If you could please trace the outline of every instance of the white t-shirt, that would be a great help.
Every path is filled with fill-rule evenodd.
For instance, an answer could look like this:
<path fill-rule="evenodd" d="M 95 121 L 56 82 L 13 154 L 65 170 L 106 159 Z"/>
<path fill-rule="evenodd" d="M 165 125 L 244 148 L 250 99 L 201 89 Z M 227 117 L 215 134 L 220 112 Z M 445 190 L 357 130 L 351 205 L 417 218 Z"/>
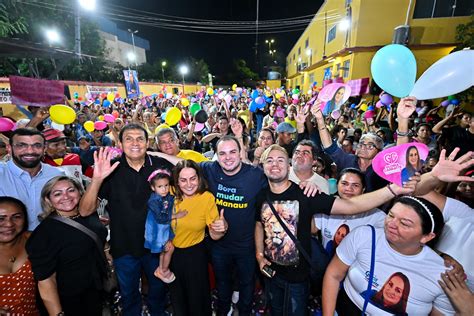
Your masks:
<path fill-rule="evenodd" d="M 360 226 L 370 224 L 377 228 L 383 228 L 386 215 L 382 210 L 376 208 L 372 210 L 364 213 L 353 215 L 334 215 L 316 214 L 314 217 L 316 227 L 321 231 L 322 239 L 322 245 L 330 255 L 334 250 L 334 236 L 340 227 L 345 224 L 349 227 L 349 231 L 345 230 L 345 236 L 354 229 Z"/>
<path fill-rule="evenodd" d="M 447 296 L 437 282 L 440 278 L 440 274 L 445 272 L 444 260 L 428 247 L 423 247 L 420 253 L 410 256 L 401 254 L 390 248 L 383 229 L 376 228 L 376 247 L 374 277 L 372 287 L 372 294 L 367 309 L 367 315 L 429 315 L 433 307 L 444 315 L 454 315 L 454 311 Z M 344 264 L 351 266 L 344 281 L 344 289 L 351 300 L 362 310 L 364 302 L 364 294 L 367 289 L 370 268 L 372 237 L 370 226 L 362 226 L 351 232 L 335 250 L 339 258 Z M 393 301 L 398 310 L 388 307 L 383 307 L 382 301 L 389 301 Z M 377 296 L 384 294 L 377 303 Z M 395 273 L 404 274 L 399 276 L 391 276 Z M 404 296 L 407 304 L 402 303 Z M 374 294 L 381 291 L 379 295 Z"/>
<path fill-rule="evenodd" d="M 437 250 L 449 255 L 462 265 L 467 276 L 467 284 L 472 291 L 474 291 L 474 257 L 473 253 L 474 245 L 474 210 L 464 203 L 451 198 L 447 198 L 445 206 L 443 210 L 443 215 L 445 222 L 444 228 L 436 247 Z"/>
<path fill-rule="evenodd" d="M 314 173 L 312 177 L 307 180 L 309 182 L 313 183 L 319 187 L 322 192 L 328 194 L 329 196 L 329 185 L 327 180 L 321 176 L 315 173 Z M 293 167 L 291 167 L 290 170 L 289 176 L 289 180 L 297 184 L 299 184 L 301 181 L 294 172 Z"/>

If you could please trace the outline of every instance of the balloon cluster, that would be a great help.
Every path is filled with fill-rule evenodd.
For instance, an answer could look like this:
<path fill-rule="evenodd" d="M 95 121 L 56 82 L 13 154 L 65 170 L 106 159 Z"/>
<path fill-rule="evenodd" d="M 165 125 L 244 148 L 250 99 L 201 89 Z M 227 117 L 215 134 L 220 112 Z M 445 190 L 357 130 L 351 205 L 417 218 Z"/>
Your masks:
<path fill-rule="evenodd" d="M 460 104 L 460 102 L 459 100 L 454 97 L 456 96 L 450 95 L 452 96 L 448 96 L 448 99 L 441 102 L 441 106 L 446 107 L 451 104 L 456 106 Z"/>

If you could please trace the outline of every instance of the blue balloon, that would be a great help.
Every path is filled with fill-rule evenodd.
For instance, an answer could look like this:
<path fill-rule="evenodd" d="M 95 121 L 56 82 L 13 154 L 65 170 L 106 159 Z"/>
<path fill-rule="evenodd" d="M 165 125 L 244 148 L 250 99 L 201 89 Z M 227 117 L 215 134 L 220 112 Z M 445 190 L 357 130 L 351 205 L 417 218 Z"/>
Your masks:
<path fill-rule="evenodd" d="M 258 90 L 253 90 L 252 95 L 251 93 L 251 97 L 254 101 L 259 95 L 259 94 Z"/>
<path fill-rule="evenodd" d="M 107 107 L 106 108 L 110 106 L 111 104 L 112 103 L 108 100 L 104 100 L 103 103 L 103 107 Z"/>
<path fill-rule="evenodd" d="M 271 103 L 273 100 L 273 98 L 271 97 L 266 97 L 265 99 L 266 103 Z"/>
<path fill-rule="evenodd" d="M 258 109 L 263 109 L 266 105 L 266 103 L 264 102 L 261 104 L 257 104 Z"/>
<path fill-rule="evenodd" d="M 93 102 L 96 104 L 100 105 L 100 101 L 101 100 L 97 99 Z"/>
<path fill-rule="evenodd" d="M 356 107 L 356 104 L 352 103 L 354 104 L 351 104 L 350 108 L 353 109 Z"/>
<path fill-rule="evenodd" d="M 374 106 L 369 106 L 367 109 L 367 111 L 374 111 L 375 110 Z"/>
<path fill-rule="evenodd" d="M 394 96 L 402 98 L 408 96 L 414 87 L 416 76 L 416 68 L 417 70 L 416 60 L 412 52 L 405 46 L 398 44 L 390 44 L 377 51 L 372 60 L 371 65 L 371 70 L 372 76 L 376 83 L 386 92 Z"/>
<path fill-rule="evenodd" d="M 258 104 L 254 101 L 252 101 L 249 106 L 249 110 L 252 112 L 256 112 L 256 111 L 258 108 Z"/>
<path fill-rule="evenodd" d="M 453 99 L 449 101 L 451 102 L 450 103 L 454 105 L 459 105 L 460 101 L 457 99 Z"/>

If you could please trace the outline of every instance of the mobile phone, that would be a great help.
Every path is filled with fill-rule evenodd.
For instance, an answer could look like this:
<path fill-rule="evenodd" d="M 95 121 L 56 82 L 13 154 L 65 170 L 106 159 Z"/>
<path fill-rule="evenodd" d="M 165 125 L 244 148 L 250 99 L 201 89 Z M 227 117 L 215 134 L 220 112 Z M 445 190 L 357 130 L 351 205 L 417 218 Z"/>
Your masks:
<path fill-rule="evenodd" d="M 262 269 L 262 272 L 266 277 L 271 278 L 274 276 L 275 272 L 273 269 L 271 269 L 269 265 L 265 265 Z"/>

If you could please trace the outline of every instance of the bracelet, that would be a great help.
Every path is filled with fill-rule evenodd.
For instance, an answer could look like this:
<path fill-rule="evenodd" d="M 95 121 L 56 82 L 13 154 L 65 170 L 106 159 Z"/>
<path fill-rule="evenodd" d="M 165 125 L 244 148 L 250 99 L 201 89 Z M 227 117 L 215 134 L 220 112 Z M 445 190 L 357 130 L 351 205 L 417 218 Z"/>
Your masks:
<path fill-rule="evenodd" d="M 393 190 L 390 185 L 392 184 L 388 184 L 387 187 L 390 192 L 395 196 L 393 197 L 397 197 L 398 196 Z"/>
<path fill-rule="evenodd" d="M 406 132 L 400 132 L 397 128 L 396 133 L 396 135 L 399 137 L 408 137 L 412 136 L 412 132 L 409 130 Z"/>

